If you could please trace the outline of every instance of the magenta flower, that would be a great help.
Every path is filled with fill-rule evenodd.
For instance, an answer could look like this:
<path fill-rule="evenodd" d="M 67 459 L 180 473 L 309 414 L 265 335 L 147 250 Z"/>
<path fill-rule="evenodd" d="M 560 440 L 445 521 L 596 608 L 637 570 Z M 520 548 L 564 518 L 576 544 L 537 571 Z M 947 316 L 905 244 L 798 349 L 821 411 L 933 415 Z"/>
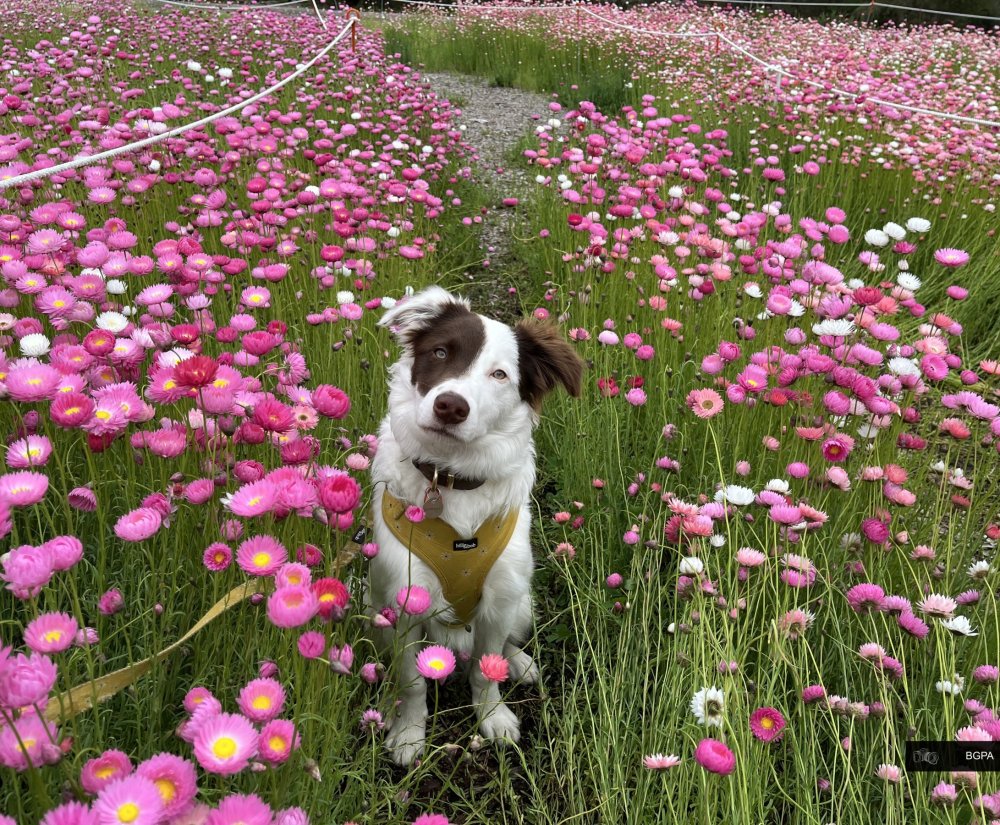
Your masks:
<path fill-rule="evenodd" d="M 735 757 L 732 751 L 723 743 L 715 739 L 707 738 L 700 741 L 695 750 L 694 755 L 695 761 L 707 771 L 721 775 L 730 775 L 735 769 Z"/>
<path fill-rule="evenodd" d="M 11 507 L 21 507 L 33 505 L 43 498 L 48 488 L 49 480 L 45 474 L 29 471 L 21 471 L 0 476 L 0 502 L 4 503 Z"/>
<path fill-rule="evenodd" d="M 238 773 L 248 766 L 249 760 L 256 755 L 258 746 L 258 734 L 249 720 L 238 714 L 220 713 L 212 716 L 200 726 L 194 736 L 194 755 L 203 769 L 211 773 L 226 775 Z"/>
<path fill-rule="evenodd" d="M 410 615 L 421 615 L 429 609 L 432 603 L 432 598 L 430 593 L 424 588 L 418 585 L 410 585 L 412 586 L 402 588 L 396 595 L 396 603 L 404 612 Z"/>
<path fill-rule="evenodd" d="M 162 516 L 157 510 L 149 507 L 140 507 L 120 517 L 117 522 L 114 529 L 116 535 L 124 541 L 139 542 L 150 538 L 159 530 L 163 523 Z"/>
<path fill-rule="evenodd" d="M 751 714 L 749 723 L 752 734 L 761 741 L 769 743 L 780 739 L 787 722 L 779 711 L 771 707 L 760 707 Z"/>
<path fill-rule="evenodd" d="M 455 656 L 448 648 L 438 645 L 432 645 L 425 648 L 417 655 L 416 666 L 418 671 L 422 676 L 435 680 L 442 680 L 454 671 L 456 664 Z"/>
<path fill-rule="evenodd" d="M 87 761 L 81 770 L 80 781 L 81 785 L 86 792 L 92 794 L 97 794 L 110 784 L 133 773 L 133 766 L 128 755 L 121 751 L 115 750 L 106 750 L 101 756 Z"/>
<path fill-rule="evenodd" d="M 962 250 L 951 248 L 942 248 L 935 251 L 934 257 L 937 262 L 942 265 L 951 268 L 961 267 L 968 262 L 970 257 L 968 253 Z"/>

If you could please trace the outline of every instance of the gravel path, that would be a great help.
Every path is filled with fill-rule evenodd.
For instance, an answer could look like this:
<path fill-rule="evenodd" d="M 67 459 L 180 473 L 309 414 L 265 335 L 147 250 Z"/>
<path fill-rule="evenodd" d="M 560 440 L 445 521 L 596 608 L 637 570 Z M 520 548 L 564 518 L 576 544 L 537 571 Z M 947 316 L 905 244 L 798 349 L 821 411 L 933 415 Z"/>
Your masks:
<path fill-rule="evenodd" d="M 516 279 L 512 277 L 514 232 L 517 222 L 517 208 L 503 207 L 504 198 L 517 198 L 523 202 L 535 187 L 531 174 L 522 164 L 512 163 L 512 149 L 534 127 L 533 115 L 545 115 L 548 100 L 545 96 L 517 89 L 496 87 L 481 78 L 460 74 L 426 72 L 421 75 L 439 96 L 457 99 L 461 104 L 460 123 L 466 126 L 465 140 L 477 150 L 479 179 L 488 191 L 490 211 L 484 218 L 480 242 L 485 262 L 483 275 L 469 275 L 473 283 L 465 292 L 475 304 L 499 320 L 511 322 L 520 316 L 520 302 L 508 290 Z"/>

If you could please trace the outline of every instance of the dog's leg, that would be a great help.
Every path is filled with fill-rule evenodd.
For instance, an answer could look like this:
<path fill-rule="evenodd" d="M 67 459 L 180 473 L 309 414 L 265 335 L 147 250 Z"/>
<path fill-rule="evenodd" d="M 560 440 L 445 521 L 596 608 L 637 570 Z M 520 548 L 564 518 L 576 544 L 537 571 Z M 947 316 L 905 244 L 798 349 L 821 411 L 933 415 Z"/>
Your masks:
<path fill-rule="evenodd" d="M 391 717 L 391 726 L 385 741 L 395 763 L 401 766 L 409 766 L 423 751 L 425 745 L 427 712 L 426 695 L 426 682 L 416 669 L 417 646 L 422 636 L 420 624 L 414 624 L 405 629 L 399 627 L 397 639 L 403 648 L 396 651 L 394 669 L 399 687 L 400 705 Z"/>
<path fill-rule="evenodd" d="M 510 677 L 513 682 L 521 682 L 525 684 L 536 684 L 539 680 L 539 668 L 530 655 L 521 648 L 509 641 L 504 646 L 503 655 L 508 660 Z"/>
<path fill-rule="evenodd" d="M 506 641 L 503 648 L 503 654 L 509 663 L 509 674 L 512 682 L 522 682 L 526 684 L 536 684 L 539 680 L 539 670 L 532 657 L 514 642 L 523 640 L 529 634 L 533 616 L 533 605 L 529 595 L 525 595 L 518 605 L 515 616 L 514 629 L 511 635 Z"/>
<path fill-rule="evenodd" d="M 486 679 L 477 664 L 483 655 L 502 651 L 508 634 L 506 627 L 498 627 L 490 623 L 482 623 L 477 626 L 477 633 L 470 676 L 470 682 L 472 693 L 472 702 L 475 708 L 481 733 L 486 739 L 502 739 L 517 743 L 520 737 L 519 721 L 516 716 L 501 699 L 498 683 Z"/>
<path fill-rule="evenodd" d="M 506 739 L 516 743 L 520 736 L 519 720 L 501 699 L 499 686 L 483 677 L 477 663 L 484 654 L 501 653 L 509 660 L 511 677 L 516 680 L 533 673 L 533 681 L 537 681 L 538 671 L 530 657 L 510 642 L 511 638 L 518 639 L 525 638 L 530 630 L 533 610 L 530 596 L 526 594 L 508 605 L 497 604 L 477 622 L 472 666 L 470 674 L 472 697 L 483 736 L 487 738 Z"/>

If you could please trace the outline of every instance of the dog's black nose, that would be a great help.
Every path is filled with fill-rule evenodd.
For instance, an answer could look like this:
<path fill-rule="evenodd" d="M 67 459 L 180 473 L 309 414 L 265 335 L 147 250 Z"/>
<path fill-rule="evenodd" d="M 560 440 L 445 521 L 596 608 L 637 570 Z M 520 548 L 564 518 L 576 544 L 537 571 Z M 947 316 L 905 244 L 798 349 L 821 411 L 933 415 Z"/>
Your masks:
<path fill-rule="evenodd" d="M 453 392 L 443 392 L 435 398 L 433 406 L 434 413 L 437 419 L 446 425 L 460 424 L 466 420 L 470 411 L 468 403 L 463 397 Z"/>

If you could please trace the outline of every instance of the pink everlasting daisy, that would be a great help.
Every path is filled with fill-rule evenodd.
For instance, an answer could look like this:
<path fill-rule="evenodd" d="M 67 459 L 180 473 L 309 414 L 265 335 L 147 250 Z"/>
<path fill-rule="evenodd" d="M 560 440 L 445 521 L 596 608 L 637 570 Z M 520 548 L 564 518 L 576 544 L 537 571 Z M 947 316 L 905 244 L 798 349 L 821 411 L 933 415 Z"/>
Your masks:
<path fill-rule="evenodd" d="M 400 608 L 406 613 L 410 615 L 420 615 L 430 608 L 432 601 L 431 594 L 424 588 L 418 585 L 410 585 L 412 586 L 402 588 L 396 595 L 396 601 Z"/>
<path fill-rule="evenodd" d="M 101 825 L 153 825 L 162 821 L 163 809 L 162 797 L 154 782 L 142 776 L 133 775 L 113 782 L 102 791 L 94 803 L 93 809 Z"/>
<path fill-rule="evenodd" d="M 660 771 L 675 767 L 681 763 L 681 758 L 675 755 L 665 755 L 657 753 L 643 756 L 643 766 L 649 770 Z"/>
<path fill-rule="evenodd" d="M 288 559 L 288 554 L 284 546 L 271 536 L 261 535 L 248 538 L 239 545 L 236 556 L 238 564 L 242 570 L 250 575 L 264 577 L 274 575 Z"/>
<path fill-rule="evenodd" d="M 509 675 L 509 661 L 500 654 L 485 654 L 480 658 L 479 667 L 483 677 L 490 681 L 498 683 L 506 681 Z"/>
<path fill-rule="evenodd" d="M 268 722 L 280 715 L 284 706 L 285 693 L 280 683 L 270 678 L 260 678 L 250 682 L 243 688 L 238 697 L 238 705 L 241 712 L 252 721 L 258 723 Z"/>
<path fill-rule="evenodd" d="M 723 743 L 715 739 L 707 738 L 700 741 L 695 750 L 694 757 L 697 763 L 710 772 L 722 775 L 730 775 L 735 769 L 735 757 L 732 751 Z"/>
<path fill-rule="evenodd" d="M 251 484 L 244 485 L 224 501 L 227 508 L 236 515 L 242 517 L 251 517 L 266 514 L 274 507 L 278 497 L 278 488 L 272 481 L 262 479 Z"/>
<path fill-rule="evenodd" d="M 163 806 L 164 817 L 171 818 L 187 810 L 194 800 L 197 793 L 197 777 L 195 765 L 179 756 L 168 753 L 161 753 L 139 764 L 135 773 L 152 781 L 159 792 Z"/>
<path fill-rule="evenodd" d="M 316 615 L 320 608 L 319 601 L 311 588 L 306 585 L 290 585 L 284 587 L 280 587 L 269 596 L 267 604 L 268 619 L 276 626 L 282 628 L 291 628 L 298 627 L 306 623 Z"/>
<path fill-rule="evenodd" d="M 115 534 L 124 541 L 139 542 L 151 537 L 162 527 L 162 515 L 156 510 L 149 507 L 140 507 L 120 517 L 114 528 Z"/>
<path fill-rule="evenodd" d="M 442 680 L 454 671 L 456 664 L 455 656 L 448 648 L 438 645 L 431 645 L 422 650 L 417 656 L 416 664 L 418 672 L 423 676 L 435 680 Z"/>
<path fill-rule="evenodd" d="M 219 804 L 218 808 L 210 813 L 205 821 L 205 825 L 270 825 L 273 821 L 273 814 L 271 808 L 257 796 L 252 794 L 248 795 L 233 794 L 223 799 Z"/>
<path fill-rule="evenodd" d="M 230 566 L 233 554 L 231 548 L 227 545 L 221 542 L 214 542 L 205 549 L 203 556 L 203 564 L 209 570 L 213 572 L 220 572 L 226 569 Z"/>
<path fill-rule="evenodd" d="M 62 652 L 69 648 L 73 643 L 78 627 L 76 620 L 67 614 L 63 613 L 47 613 L 39 616 L 28 624 L 24 631 L 24 641 L 29 648 L 37 653 L 48 654 Z"/>
<path fill-rule="evenodd" d="M 293 750 L 299 747 L 300 741 L 293 722 L 286 720 L 274 719 L 263 726 L 260 733 L 258 745 L 260 758 L 271 764 L 280 764 L 287 760 Z"/>
<path fill-rule="evenodd" d="M 968 253 L 962 250 L 951 248 L 943 248 L 935 251 L 934 256 L 935 260 L 940 264 L 947 267 L 954 268 L 960 267 L 967 263 L 970 257 Z"/>
<path fill-rule="evenodd" d="M 113 782 L 130 775 L 133 771 L 133 766 L 127 754 L 117 750 L 107 750 L 100 756 L 90 760 L 84 764 L 80 777 L 80 783 L 84 790 L 91 794 L 97 794 Z"/>
<path fill-rule="evenodd" d="M 772 742 L 781 738 L 786 724 L 785 720 L 779 711 L 771 707 L 761 707 L 754 711 L 750 717 L 750 730 L 756 738 L 764 742 Z"/>
<path fill-rule="evenodd" d="M 721 411 L 723 407 L 723 401 L 720 395 L 712 389 L 705 388 L 690 391 L 686 398 L 686 402 L 688 406 L 696 416 L 703 419 L 707 419 L 713 417 Z"/>
<path fill-rule="evenodd" d="M 11 507 L 31 506 L 43 498 L 48 488 L 49 480 L 47 476 L 41 473 L 29 471 L 21 471 L 0 476 L 0 501 Z"/>
<path fill-rule="evenodd" d="M 226 775 L 238 773 L 248 766 L 249 760 L 256 755 L 258 734 L 249 720 L 242 715 L 221 713 L 211 717 L 201 725 L 195 734 L 193 743 L 195 757 L 203 769 L 211 773 Z"/>

